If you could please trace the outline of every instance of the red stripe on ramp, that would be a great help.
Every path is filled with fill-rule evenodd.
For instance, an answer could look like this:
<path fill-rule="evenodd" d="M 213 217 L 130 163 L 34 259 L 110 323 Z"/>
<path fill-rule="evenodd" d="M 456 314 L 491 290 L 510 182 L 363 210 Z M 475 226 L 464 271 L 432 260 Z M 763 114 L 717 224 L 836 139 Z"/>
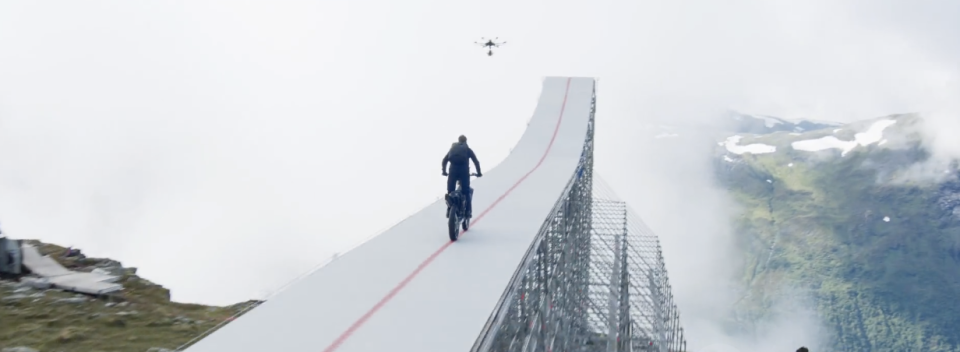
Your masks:
<path fill-rule="evenodd" d="M 410 282 L 427 266 L 453 243 L 452 241 L 446 243 L 417 266 L 417 268 L 406 277 L 376 304 L 368 311 L 356 321 L 345 331 L 330 345 L 323 350 L 323 352 L 333 352 L 338 348 L 370 318 L 377 312 Z M 546 149 L 537 164 L 514 184 L 504 193 L 474 219 L 471 222 L 471 228 L 535 171 L 540 167 L 550 151 L 560 128 L 570 86 L 571 78 L 568 78 L 563 100 L 557 122 L 550 141 Z M 464 235 L 467 231 L 462 232 Z"/>

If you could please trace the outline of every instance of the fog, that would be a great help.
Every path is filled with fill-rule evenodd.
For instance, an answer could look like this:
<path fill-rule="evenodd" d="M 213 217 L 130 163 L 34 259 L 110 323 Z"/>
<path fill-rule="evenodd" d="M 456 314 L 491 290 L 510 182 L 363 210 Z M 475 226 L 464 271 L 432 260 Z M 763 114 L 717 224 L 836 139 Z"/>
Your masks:
<path fill-rule="evenodd" d="M 653 139 L 644 126 L 712 124 L 726 109 L 791 118 L 850 121 L 910 111 L 928 112 L 930 144 L 940 153 L 957 153 L 957 116 L 960 4 L 946 0 L 918 2 L 820 0 L 812 1 L 490 1 L 469 5 L 446 1 L 287 1 L 283 2 L 219 1 L 110 2 L 94 1 L 2 2 L 0 12 L 0 220 L 7 235 L 79 247 L 89 255 L 113 258 L 140 269 L 141 276 L 171 288 L 174 300 L 222 305 L 265 296 L 320 262 L 408 216 L 438 198 L 444 189 L 439 159 L 458 134 L 466 134 L 486 171 L 502 160 L 519 137 L 534 107 L 543 75 L 598 76 L 596 169 L 660 236 L 692 350 L 723 343 L 744 351 L 794 350 L 800 340 L 817 340 L 815 319 L 789 319 L 755 341 L 732 341 L 716 327 L 734 297 L 728 280 L 739 263 L 727 222 L 734 205 L 713 185 L 706 152 L 712 142 L 680 129 L 678 139 Z M 490 57 L 472 41 L 496 36 L 509 42 Z M 783 305 L 799 316 L 807 310 L 799 298 Z"/>

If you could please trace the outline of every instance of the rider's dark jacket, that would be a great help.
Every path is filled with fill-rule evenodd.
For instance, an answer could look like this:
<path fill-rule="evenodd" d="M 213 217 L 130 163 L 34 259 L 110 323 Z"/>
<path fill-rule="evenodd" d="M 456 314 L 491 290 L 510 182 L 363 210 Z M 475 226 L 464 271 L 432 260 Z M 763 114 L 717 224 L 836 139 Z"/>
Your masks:
<path fill-rule="evenodd" d="M 453 175 L 465 175 L 469 174 L 469 161 L 472 160 L 477 173 L 481 175 L 480 166 L 478 160 L 472 149 L 465 143 L 461 143 L 457 142 L 452 144 L 451 148 L 442 160 L 442 170 L 446 171 L 448 162 L 450 163 L 450 169 L 449 173 Z"/>

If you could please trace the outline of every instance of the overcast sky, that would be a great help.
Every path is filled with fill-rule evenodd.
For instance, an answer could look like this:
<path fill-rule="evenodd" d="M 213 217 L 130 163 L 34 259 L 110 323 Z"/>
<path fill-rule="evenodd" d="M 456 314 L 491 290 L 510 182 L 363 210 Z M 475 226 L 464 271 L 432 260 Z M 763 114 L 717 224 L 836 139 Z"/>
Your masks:
<path fill-rule="evenodd" d="M 957 81 L 960 58 L 960 1 L 777 0 L 678 1 L 489 1 L 469 3 L 436 0 L 384 1 L 177 1 L 131 2 L 92 1 L 0 2 L 0 220 L 9 235 L 77 246 L 91 255 L 115 258 L 173 291 L 174 300 L 225 304 L 265 295 L 338 251 L 388 227 L 438 198 L 445 185 L 438 166 L 445 150 L 458 134 L 466 134 L 486 171 L 499 163 L 518 139 L 535 106 L 543 75 L 599 76 L 597 169 L 662 235 L 667 258 L 672 280 L 692 281 L 695 269 L 671 262 L 670 254 L 681 258 L 682 217 L 663 217 L 648 212 L 680 210 L 689 205 L 678 201 L 662 207 L 639 179 L 670 179 L 673 174 L 633 162 L 647 152 L 669 157 L 670 150 L 637 150 L 640 126 L 655 120 L 707 120 L 724 108 L 785 117 L 847 121 L 900 112 L 942 110 L 960 94 Z M 473 41 L 496 36 L 509 42 L 489 57 Z"/>

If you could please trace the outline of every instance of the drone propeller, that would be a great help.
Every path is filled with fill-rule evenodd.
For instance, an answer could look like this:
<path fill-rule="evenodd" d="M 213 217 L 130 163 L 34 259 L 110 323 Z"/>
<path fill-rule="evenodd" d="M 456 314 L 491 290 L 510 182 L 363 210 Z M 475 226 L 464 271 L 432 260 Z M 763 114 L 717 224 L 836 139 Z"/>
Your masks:
<path fill-rule="evenodd" d="M 481 41 L 479 42 L 475 41 L 475 44 L 486 46 L 499 47 L 499 45 L 507 44 L 506 43 L 506 41 L 499 43 L 496 42 L 499 37 L 496 37 L 492 39 L 486 39 L 485 37 L 481 37 Z"/>

